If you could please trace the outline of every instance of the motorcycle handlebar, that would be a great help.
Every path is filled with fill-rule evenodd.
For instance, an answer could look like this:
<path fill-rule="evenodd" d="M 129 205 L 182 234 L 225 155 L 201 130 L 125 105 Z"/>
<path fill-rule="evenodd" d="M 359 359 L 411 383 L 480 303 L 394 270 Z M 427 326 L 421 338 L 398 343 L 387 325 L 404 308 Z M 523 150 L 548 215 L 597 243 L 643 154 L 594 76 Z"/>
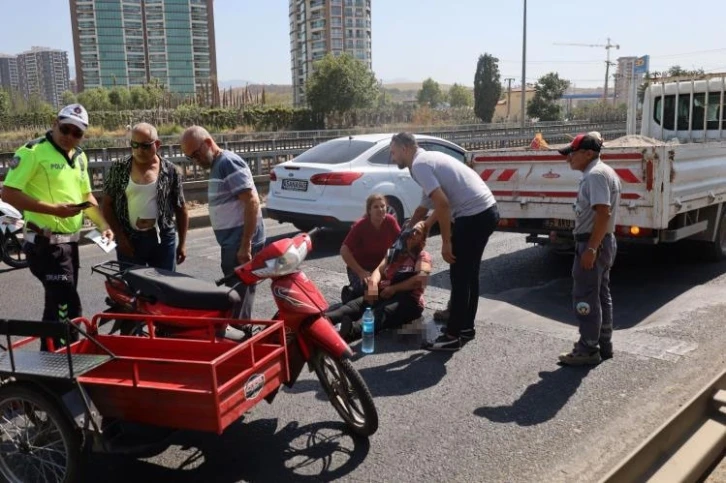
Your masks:
<path fill-rule="evenodd" d="M 318 233 L 321 229 L 320 227 L 316 227 L 307 232 L 307 235 L 311 238 Z"/>

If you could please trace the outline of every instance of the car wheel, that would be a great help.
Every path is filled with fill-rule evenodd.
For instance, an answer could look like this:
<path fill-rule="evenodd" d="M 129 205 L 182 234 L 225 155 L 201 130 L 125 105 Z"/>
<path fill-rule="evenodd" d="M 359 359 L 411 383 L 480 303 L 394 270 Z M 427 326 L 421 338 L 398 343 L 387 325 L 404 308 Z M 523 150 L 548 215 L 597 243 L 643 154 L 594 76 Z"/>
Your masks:
<path fill-rule="evenodd" d="M 398 199 L 393 197 L 386 197 L 386 201 L 388 206 L 387 212 L 396 218 L 399 226 L 402 226 L 405 220 L 404 217 L 403 207 Z"/>

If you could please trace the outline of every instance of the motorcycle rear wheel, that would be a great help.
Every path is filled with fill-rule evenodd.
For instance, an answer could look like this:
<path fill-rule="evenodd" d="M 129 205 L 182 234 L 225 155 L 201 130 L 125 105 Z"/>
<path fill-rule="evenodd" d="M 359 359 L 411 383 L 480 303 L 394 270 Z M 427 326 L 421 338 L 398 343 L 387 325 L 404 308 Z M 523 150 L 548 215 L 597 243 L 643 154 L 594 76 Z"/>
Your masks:
<path fill-rule="evenodd" d="M 355 434 L 366 437 L 373 435 L 378 429 L 378 414 L 370 391 L 362 377 L 349 360 L 336 358 L 324 350 L 317 350 L 310 362 L 333 406 L 348 426 Z"/>
<path fill-rule="evenodd" d="M 18 239 L 15 233 L 4 234 L 0 239 L 2 240 L 2 261 L 13 268 L 26 268 L 29 262 L 25 253 L 23 250 L 22 242 Z"/>

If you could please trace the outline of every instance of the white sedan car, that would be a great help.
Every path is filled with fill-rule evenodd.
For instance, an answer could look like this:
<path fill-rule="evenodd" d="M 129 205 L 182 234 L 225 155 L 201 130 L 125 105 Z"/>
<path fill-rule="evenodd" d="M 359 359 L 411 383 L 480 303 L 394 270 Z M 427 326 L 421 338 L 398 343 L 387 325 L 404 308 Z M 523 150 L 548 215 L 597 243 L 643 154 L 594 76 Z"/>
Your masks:
<path fill-rule="evenodd" d="M 408 169 L 399 170 L 390 158 L 390 142 L 393 134 L 369 134 L 338 138 L 317 145 L 292 160 L 276 165 L 270 172 L 269 194 L 266 203 L 268 216 L 280 222 L 290 222 L 298 229 L 306 231 L 315 226 L 346 229 L 364 214 L 366 198 L 372 193 L 380 193 L 386 196 L 389 206 L 389 212 L 395 216 L 400 224 L 411 215 L 418 206 L 422 196 L 422 190 L 411 177 Z M 458 145 L 437 137 L 416 135 L 419 146 L 426 150 L 440 151 L 450 155 L 461 162 L 465 162 L 465 150 Z"/>

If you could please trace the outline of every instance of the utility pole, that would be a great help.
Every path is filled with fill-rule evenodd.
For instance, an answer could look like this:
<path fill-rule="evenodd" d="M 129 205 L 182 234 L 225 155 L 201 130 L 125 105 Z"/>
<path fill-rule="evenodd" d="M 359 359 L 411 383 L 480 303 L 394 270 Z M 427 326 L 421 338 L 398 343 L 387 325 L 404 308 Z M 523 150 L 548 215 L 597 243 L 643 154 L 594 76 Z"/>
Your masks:
<path fill-rule="evenodd" d="M 504 80 L 508 82 L 507 95 L 507 109 L 506 118 L 507 124 L 510 120 L 510 116 L 511 98 L 511 85 L 514 78 L 507 78 Z"/>
<path fill-rule="evenodd" d="M 523 34 L 522 57 L 522 74 L 521 97 L 521 127 L 523 130 L 525 126 L 526 110 L 526 40 L 527 8 L 527 0 L 523 0 Z"/>
<path fill-rule="evenodd" d="M 610 50 L 613 48 L 618 49 L 620 48 L 619 44 L 612 44 L 610 39 L 608 36 L 606 44 L 591 44 L 569 43 L 555 43 L 554 45 L 580 46 L 583 47 L 594 47 L 605 48 L 607 52 L 606 59 L 606 64 L 605 79 L 603 95 L 603 103 L 607 103 L 608 88 L 609 78 L 609 69 L 610 65 L 616 65 L 610 61 Z"/>

